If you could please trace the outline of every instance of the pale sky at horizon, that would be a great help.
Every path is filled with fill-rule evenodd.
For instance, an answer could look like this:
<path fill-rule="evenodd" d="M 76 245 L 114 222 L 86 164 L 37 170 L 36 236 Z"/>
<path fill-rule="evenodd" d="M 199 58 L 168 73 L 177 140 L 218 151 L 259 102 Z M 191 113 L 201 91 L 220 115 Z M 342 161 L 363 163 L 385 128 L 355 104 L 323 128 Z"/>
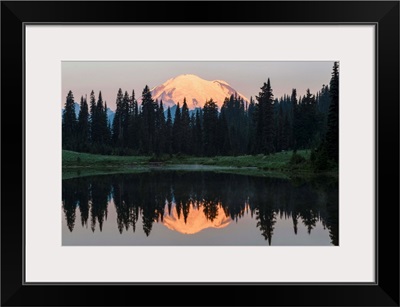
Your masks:
<path fill-rule="evenodd" d="M 89 95 L 93 89 L 97 98 L 100 90 L 109 108 L 115 111 L 115 102 L 118 89 L 122 88 L 123 92 L 128 91 L 130 96 L 134 88 L 136 99 L 140 98 L 143 88 L 147 85 L 152 88 L 161 84 L 170 79 L 182 74 L 194 74 L 206 80 L 223 80 L 230 84 L 233 88 L 248 98 L 257 96 L 261 86 L 270 78 L 272 90 L 275 98 L 279 98 L 285 94 L 290 94 L 293 88 L 297 88 L 297 94 L 303 96 L 308 88 L 314 94 L 321 89 L 323 84 L 329 84 L 333 65 L 333 61 L 275 61 L 271 62 L 263 61 L 192 61 L 188 62 L 166 61 L 142 61 L 138 62 L 112 61 L 62 61 L 62 108 L 65 103 L 65 98 L 70 89 L 73 93 L 75 101 L 79 103 L 81 96 Z"/>

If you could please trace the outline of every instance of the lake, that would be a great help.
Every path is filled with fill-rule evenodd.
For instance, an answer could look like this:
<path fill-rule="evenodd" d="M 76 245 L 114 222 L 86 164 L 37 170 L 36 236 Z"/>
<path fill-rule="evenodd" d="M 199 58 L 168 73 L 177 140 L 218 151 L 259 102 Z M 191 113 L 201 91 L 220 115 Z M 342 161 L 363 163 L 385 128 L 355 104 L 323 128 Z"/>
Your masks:
<path fill-rule="evenodd" d="M 160 246 L 192 245 L 205 246 L 305 246 L 339 245 L 338 200 L 338 183 L 336 178 L 326 177 L 309 180 L 301 179 L 285 179 L 253 176 L 207 171 L 185 171 L 160 169 L 136 174 L 123 174 L 81 177 L 62 180 L 62 244 L 66 246 L 139 246 L 147 245 Z"/>

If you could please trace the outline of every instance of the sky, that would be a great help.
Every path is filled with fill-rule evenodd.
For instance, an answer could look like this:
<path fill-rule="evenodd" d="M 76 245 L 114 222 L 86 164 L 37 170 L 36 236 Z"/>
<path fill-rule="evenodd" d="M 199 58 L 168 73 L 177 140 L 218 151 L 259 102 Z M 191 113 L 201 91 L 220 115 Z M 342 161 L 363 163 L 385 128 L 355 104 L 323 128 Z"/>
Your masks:
<path fill-rule="evenodd" d="M 129 62 L 117 61 L 62 61 L 62 82 L 61 107 L 64 106 L 67 94 L 71 90 L 77 103 L 81 96 L 90 95 L 92 89 L 97 97 L 100 90 L 104 99 L 111 110 L 115 110 L 115 100 L 119 88 L 131 94 L 134 89 L 136 98 L 140 98 L 143 88 L 147 85 L 151 88 L 160 85 L 166 81 L 182 74 L 194 74 L 206 80 L 221 80 L 225 81 L 248 98 L 257 96 L 263 84 L 270 78 L 271 85 L 275 99 L 279 98 L 285 94 L 291 94 L 293 88 L 296 88 L 298 96 L 303 96 L 308 88 L 314 94 L 330 81 L 333 64 L 331 61 L 288 61 L 284 62 L 278 61 L 271 62 L 265 61 L 261 62 L 257 61 L 193 61 L 187 62 L 179 61 L 136 61 Z"/>

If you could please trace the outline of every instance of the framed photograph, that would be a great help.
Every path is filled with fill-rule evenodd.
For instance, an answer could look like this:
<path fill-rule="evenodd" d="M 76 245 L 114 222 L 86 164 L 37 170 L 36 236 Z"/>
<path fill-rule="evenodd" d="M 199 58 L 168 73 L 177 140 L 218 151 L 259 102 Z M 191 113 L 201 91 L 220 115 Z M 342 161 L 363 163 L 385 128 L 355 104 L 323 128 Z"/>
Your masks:
<path fill-rule="evenodd" d="M 2 104 L 1 304 L 5 306 L 239 305 L 278 306 L 399 306 L 399 1 L 311 2 L 151 2 L 21 2 L 5 1 L 1 2 Z M 162 292 L 148 298 L 143 290 Z"/>

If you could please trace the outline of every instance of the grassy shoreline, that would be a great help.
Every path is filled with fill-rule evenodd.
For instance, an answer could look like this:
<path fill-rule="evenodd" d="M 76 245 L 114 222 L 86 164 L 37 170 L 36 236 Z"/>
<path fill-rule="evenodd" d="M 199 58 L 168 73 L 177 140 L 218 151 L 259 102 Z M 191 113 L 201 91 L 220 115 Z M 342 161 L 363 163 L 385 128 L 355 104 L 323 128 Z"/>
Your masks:
<path fill-rule="evenodd" d="M 182 156 L 164 156 L 156 159 L 150 156 L 110 156 L 75 152 L 64 150 L 62 152 L 62 167 L 63 179 L 83 176 L 109 174 L 122 173 L 137 173 L 146 172 L 156 169 L 172 169 L 185 171 L 202 170 L 206 170 L 258 176 L 265 176 L 289 178 L 295 176 L 307 177 L 311 176 L 322 175 L 337 176 L 337 170 L 316 174 L 308 163 L 294 166 L 289 163 L 292 156 L 292 152 L 283 152 L 270 155 L 257 155 L 204 157 Z M 310 150 L 301 150 L 296 153 L 309 161 Z"/>

